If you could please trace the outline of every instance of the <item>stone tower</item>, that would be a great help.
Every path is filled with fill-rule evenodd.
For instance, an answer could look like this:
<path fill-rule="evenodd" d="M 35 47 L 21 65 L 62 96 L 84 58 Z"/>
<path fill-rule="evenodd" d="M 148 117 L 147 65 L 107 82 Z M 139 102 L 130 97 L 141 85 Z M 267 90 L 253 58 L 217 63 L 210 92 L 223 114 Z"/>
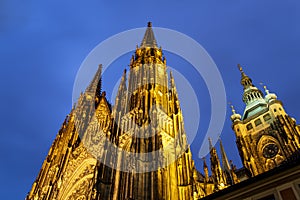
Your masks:
<path fill-rule="evenodd" d="M 196 171 L 194 165 L 184 129 L 183 118 L 174 79 L 172 74 L 168 75 L 166 67 L 166 60 L 161 49 L 157 45 L 152 28 L 149 23 L 141 45 L 137 47 L 135 52 L 130 61 L 130 69 L 128 74 L 125 69 L 120 84 L 113 107 L 106 99 L 105 92 L 101 92 L 101 76 L 102 66 L 100 65 L 92 81 L 85 91 L 80 96 L 76 105 L 66 118 L 53 143 L 38 175 L 26 199 L 31 200 L 53 199 L 84 200 L 97 199 L 101 200 L 156 199 L 175 200 L 192 199 L 194 194 L 194 175 Z"/>
<path fill-rule="evenodd" d="M 289 159 L 293 159 L 294 155 L 299 152 L 300 146 L 300 130 L 295 120 L 286 113 L 282 103 L 274 93 L 270 93 L 265 86 L 265 96 L 263 92 L 253 85 L 251 78 L 245 74 L 241 66 L 238 65 L 241 75 L 241 82 L 244 91 L 243 96 L 243 101 L 246 105 L 243 116 L 237 114 L 232 105 L 232 111 L 233 113 L 231 117 L 232 123 L 232 128 L 235 132 L 237 145 L 244 167 L 248 169 L 251 173 L 254 176 L 270 170 L 279 165 L 284 161 L 288 162 Z"/>

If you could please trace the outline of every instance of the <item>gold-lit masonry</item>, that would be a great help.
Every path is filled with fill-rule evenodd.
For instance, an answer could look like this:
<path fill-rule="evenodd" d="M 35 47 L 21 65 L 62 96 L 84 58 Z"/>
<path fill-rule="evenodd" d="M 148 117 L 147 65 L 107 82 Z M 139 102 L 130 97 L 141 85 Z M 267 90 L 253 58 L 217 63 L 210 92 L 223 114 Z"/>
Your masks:
<path fill-rule="evenodd" d="M 148 199 L 157 200 L 182 200 L 201 199 L 237 184 L 242 181 L 280 166 L 283 161 L 288 162 L 300 149 L 300 131 L 294 120 L 286 114 L 281 101 L 277 100 L 277 96 L 265 89 L 266 95 L 253 85 L 251 80 L 244 72 L 240 65 L 241 76 L 241 83 L 244 89 L 243 100 L 246 106 L 243 116 L 237 114 L 232 105 L 232 126 L 237 138 L 236 142 L 244 167 L 239 169 L 229 162 L 221 141 L 220 142 L 221 160 L 210 141 L 210 171 L 204 157 L 203 162 L 203 173 L 196 170 L 189 146 L 187 143 L 181 108 L 173 76 L 167 73 L 166 62 L 162 49 L 157 46 L 151 23 L 149 23 L 141 44 L 136 50 L 130 61 L 130 68 L 129 72 L 124 71 L 115 100 L 115 105 L 111 105 L 106 98 L 105 93 L 101 91 L 101 76 L 102 66 L 100 65 L 93 79 L 85 91 L 80 96 L 76 105 L 66 118 L 53 143 L 39 173 L 26 200 L 42 200 L 46 199 L 67 200 L 140 200 Z M 167 162 L 154 170 L 143 169 L 145 172 L 138 172 L 138 168 L 145 167 L 143 159 L 132 161 L 128 158 L 113 152 L 108 146 L 108 142 L 128 152 L 141 154 L 156 151 L 162 149 L 161 163 Z M 128 170 L 122 171 L 117 167 L 125 164 Z M 101 157 L 108 165 L 99 161 L 95 155 Z M 175 160 L 170 159 L 183 150 Z M 136 137 L 133 133 L 148 137 Z M 149 128 L 142 128 L 150 124 Z"/>

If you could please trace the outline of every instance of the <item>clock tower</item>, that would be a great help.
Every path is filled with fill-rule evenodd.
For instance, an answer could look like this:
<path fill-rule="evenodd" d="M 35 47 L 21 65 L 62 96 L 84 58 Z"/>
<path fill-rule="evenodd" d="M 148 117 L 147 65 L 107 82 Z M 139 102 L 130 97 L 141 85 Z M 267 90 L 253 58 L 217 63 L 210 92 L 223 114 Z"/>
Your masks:
<path fill-rule="evenodd" d="M 237 114 L 232 105 L 232 114 L 231 118 L 232 122 L 232 129 L 234 130 L 236 137 L 236 142 L 244 167 L 248 169 L 251 173 L 254 176 L 270 170 L 282 163 L 282 162 L 290 159 L 299 151 L 300 145 L 300 130 L 295 120 L 286 113 L 282 102 L 278 100 L 276 94 L 270 93 L 266 86 L 264 87 L 265 93 L 264 95 L 263 92 L 253 85 L 251 78 L 245 74 L 241 66 L 237 65 L 241 73 L 241 84 L 243 87 L 243 101 L 246 105 L 243 116 Z"/>

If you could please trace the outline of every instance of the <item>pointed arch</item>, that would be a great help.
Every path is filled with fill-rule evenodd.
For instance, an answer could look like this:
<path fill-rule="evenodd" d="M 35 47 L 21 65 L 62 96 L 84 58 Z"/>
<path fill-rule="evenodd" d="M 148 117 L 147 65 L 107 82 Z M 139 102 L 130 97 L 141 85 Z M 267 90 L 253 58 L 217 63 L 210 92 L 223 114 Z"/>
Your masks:
<path fill-rule="evenodd" d="M 64 183 L 65 188 L 60 191 L 62 192 L 58 195 L 58 199 L 66 199 L 70 196 L 71 196 L 74 190 L 74 189 L 85 181 L 89 179 L 93 178 L 94 174 L 93 170 L 88 170 L 92 168 L 91 167 L 96 165 L 97 160 L 93 158 L 88 158 L 79 163 L 80 164 L 76 168 L 68 181 Z"/>

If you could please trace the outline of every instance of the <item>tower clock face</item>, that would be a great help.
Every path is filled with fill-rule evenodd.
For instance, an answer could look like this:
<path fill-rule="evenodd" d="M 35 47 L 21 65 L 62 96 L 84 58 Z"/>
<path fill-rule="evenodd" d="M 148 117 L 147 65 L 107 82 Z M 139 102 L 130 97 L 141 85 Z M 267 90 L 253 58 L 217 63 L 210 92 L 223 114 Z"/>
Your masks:
<path fill-rule="evenodd" d="M 275 157 L 279 150 L 278 146 L 274 143 L 270 143 L 272 144 L 267 144 L 263 149 L 263 156 L 266 158 L 271 158 Z"/>

